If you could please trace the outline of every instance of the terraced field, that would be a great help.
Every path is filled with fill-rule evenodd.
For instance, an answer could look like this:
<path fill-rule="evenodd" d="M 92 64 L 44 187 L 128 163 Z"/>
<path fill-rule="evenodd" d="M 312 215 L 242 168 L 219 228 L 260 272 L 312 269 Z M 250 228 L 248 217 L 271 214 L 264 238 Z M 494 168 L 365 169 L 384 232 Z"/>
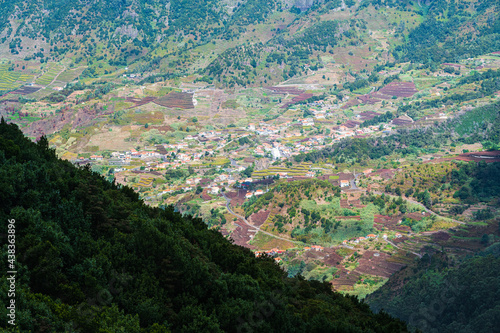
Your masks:
<path fill-rule="evenodd" d="M 291 168 L 279 166 L 273 166 L 263 170 L 255 171 L 252 173 L 252 177 L 258 178 L 277 175 L 275 174 L 280 173 L 287 173 L 288 176 L 305 176 L 310 169 L 311 163 L 305 163 L 305 162 Z"/>
<path fill-rule="evenodd" d="M 8 71 L 9 66 L 6 64 L 0 64 L 0 90 L 9 90 L 17 88 L 28 82 L 31 82 L 34 76 L 15 71 Z"/>
<path fill-rule="evenodd" d="M 53 63 L 49 63 L 46 68 L 45 71 L 41 77 L 37 78 L 35 82 L 40 85 L 45 86 L 49 85 L 64 69 L 64 67 L 60 65 Z"/>
<path fill-rule="evenodd" d="M 67 83 L 72 81 L 78 78 L 82 73 L 85 69 L 85 67 L 80 67 L 73 69 L 69 69 L 60 74 L 57 78 L 57 80 L 63 82 Z"/>
<path fill-rule="evenodd" d="M 139 187 L 151 187 L 154 180 L 154 178 L 152 177 L 144 177 L 146 178 L 141 178 L 138 182 L 132 186 Z"/>

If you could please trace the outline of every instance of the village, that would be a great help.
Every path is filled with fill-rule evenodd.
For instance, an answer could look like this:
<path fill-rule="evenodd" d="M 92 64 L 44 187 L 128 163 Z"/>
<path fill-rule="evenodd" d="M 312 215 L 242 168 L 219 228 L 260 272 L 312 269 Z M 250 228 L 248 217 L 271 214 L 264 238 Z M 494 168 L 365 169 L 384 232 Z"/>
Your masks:
<path fill-rule="evenodd" d="M 361 121 L 373 118 L 377 113 L 365 112 L 355 117 L 358 121 L 351 121 L 338 125 L 326 126 L 320 120 L 331 117 L 330 111 L 333 106 L 319 102 L 315 102 L 305 106 L 312 116 L 275 124 L 270 124 L 262 121 L 258 123 L 249 123 L 247 127 L 237 128 L 237 127 L 206 131 L 188 135 L 174 143 L 164 144 L 146 145 L 139 150 L 133 148 L 125 151 L 113 151 L 106 154 L 93 154 L 87 157 L 79 156 L 71 162 L 78 165 L 109 166 L 103 170 L 112 175 L 118 183 L 131 186 L 140 192 L 146 198 L 179 191 L 194 191 L 199 187 L 213 194 L 217 194 L 225 187 L 241 186 L 263 178 L 261 170 L 266 169 L 270 164 L 277 165 L 290 161 L 297 155 L 325 148 L 329 144 L 350 137 L 366 137 L 372 135 L 387 135 L 394 129 L 396 121 L 360 128 Z M 184 169 L 189 167 L 197 171 L 180 181 L 175 177 L 158 187 L 152 187 L 152 182 L 146 181 L 131 182 L 126 175 L 131 173 L 140 174 L 142 179 L 151 179 L 169 170 Z M 315 177 L 317 172 L 311 169 L 296 171 L 284 168 L 283 170 L 266 172 L 264 177 L 277 176 L 283 178 L 298 176 Z M 247 193 L 246 197 L 263 194 L 262 189 Z M 217 173 L 206 177 L 203 176 L 209 168 L 214 168 Z M 250 166 L 254 172 L 246 175 L 242 173 Z M 344 180 L 339 186 L 345 187 L 351 185 Z M 318 131 L 317 124 L 324 130 Z"/>

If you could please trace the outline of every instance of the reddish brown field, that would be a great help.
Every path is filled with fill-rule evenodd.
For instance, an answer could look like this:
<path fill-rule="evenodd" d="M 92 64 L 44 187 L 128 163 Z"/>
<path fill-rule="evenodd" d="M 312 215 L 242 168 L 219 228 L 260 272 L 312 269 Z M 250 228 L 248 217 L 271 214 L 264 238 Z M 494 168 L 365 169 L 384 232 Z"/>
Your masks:
<path fill-rule="evenodd" d="M 374 118 L 375 116 L 379 116 L 380 114 L 376 112 L 372 111 L 364 111 L 366 112 L 360 113 L 361 119 L 362 120 L 370 120 Z"/>
<path fill-rule="evenodd" d="M 170 93 L 153 101 L 154 103 L 165 107 L 176 108 L 186 109 L 190 109 L 194 108 L 193 100 L 192 99 L 194 94 L 188 93 L 174 92 L 170 92 Z"/>
<path fill-rule="evenodd" d="M 424 163 L 438 163 L 446 161 L 456 160 L 468 162 L 472 161 L 479 162 L 483 161 L 487 163 L 500 162 L 500 151 L 487 151 L 483 152 L 474 152 L 461 154 L 455 157 L 444 158 L 440 158 L 423 162 Z"/>
<path fill-rule="evenodd" d="M 248 226 L 243 222 L 239 220 L 233 223 L 237 226 L 236 228 L 231 235 L 231 239 L 233 239 L 234 243 L 234 244 L 238 245 L 243 246 L 250 249 L 255 249 L 255 246 L 249 245 L 248 242 L 251 238 L 250 236 L 255 234 L 255 232 L 251 232 L 248 230 L 250 230 Z"/>
<path fill-rule="evenodd" d="M 250 214 L 249 221 L 250 223 L 256 226 L 261 226 L 267 219 L 270 213 L 270 211 L 266 210 L 262 211 L 260 211 L 251 215 Z"/>
<path fill-rule="evenodd" d="M 381 98 L 385 99 L 392 98 L 392 96 L 403 97 L 410 97 L 417 93 L 418 91 L 415 86 L 414 82 L 391 82 L 376 93 L 372 94 L 373 97 Z"/>
<path fill-rule="evenodd" d="M 355 128 L 360 125 L 360 122 L 355 121 L 351 120 L 349 120 L 343 124 L 345 126 L 349 128 Z"/>
<path fill-rule="evenodd" d="M 201 198 L 206 201 L 209 200 L 211 200 L 212 199 L 210 195 L 209 196 L 207 192 L 209 191 L 206 189 L 204 189 L 201 195 Z"/>
<path fill-rule="evenodd" d="M 358 101 L 359 100 L 364 104 L 369 104 L 371 105 L 376 103 L 380 101 L 381 100 L 371 97 L 373 96 L 368 95 L 364 95 L 359 97 L 358 96 Z M 369 119 L 371 119 L 370 117 Z"/>
<path fill-rule="evenodd" d="M 359 260 L 359 265 L 354 271 L 363 274 L 367 274 L 379 276 L 383 277 L 388 278 L 394 273 L 400 270 L 404 265 L 399 263 L 389 261 L 391 257 L 390 255 L 382 252 L 366 251 L 363 255 Z M 378 256 L 374 255 L 378 253 Z"/>
<path fill-rule="evenodd" d="M 148 97 L 141 99 L 139 98 L 127 97 L 126 100 L 135 104 L 134 106 L 128 108 L 128 109 L 133 108 L 144 105 L 153 101 L 157 98 L 153 97 Z"/>
<path fill-rule="evenodd" d="M 325 248 L 323 252 L 324 256 L 324 261 L 325 265 L 330 266 L 337 266 L 337 263 L 340 263 L 343 259 L 344 258 L 335 252 L 337 251 L 333 248 Z"/>
<path fill-rule="evenodd" d="M 40 87 L 37 87 L 23 86 L 9 93 L 12 94 L 25 95 L 33 93 L 41 89 Z"/>
<path fill-rule="evenodd" d="M 356 99 L 350 99 L 345 105 L 340 108 L 345 109 L 347 109 L 353 106 L 360 104 L 358 100 Z"/>
<path fill-rule="evenodd" d="M 433 241 L 445 241 L 449 240 L 451 236 L 446 232 L 442 231 L 440 231 L 438 232 L 433 234 L 432 237 Z"/>
<path fill-rule="evenodd" d="M 301 93 L 301 94 L 293 98 L 292 101 L 286 103 L 280 108 L 282 108 L 286 109 L 287 107 L 296 103 L 301 102 L 313 96 L 313 94 L 307 93 Z"/>

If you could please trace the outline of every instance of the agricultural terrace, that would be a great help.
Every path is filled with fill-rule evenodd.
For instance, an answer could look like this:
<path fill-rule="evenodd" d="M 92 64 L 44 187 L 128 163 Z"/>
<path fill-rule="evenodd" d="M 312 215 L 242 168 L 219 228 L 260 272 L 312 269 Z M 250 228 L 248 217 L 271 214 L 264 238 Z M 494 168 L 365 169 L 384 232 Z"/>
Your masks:
<path fill-rule="evenodd" d="M 252 178 L 260 178 L 265 177 L 274 176 L 281 173 L 286 173 L 288 176 L 293 177 L 306 176 L 306 174 L 309 170 L 312 164 L 312 163 L 308 162 L 304 162 L 299 164 L 292 167 L 278 166 L 272 166 L 266 169 L 252 172 Z"/>
<path fill-rule="evenodd" d="M 33 79 L 33 75 L 25 74 L 20 72 L 14 71 L 9 70 L 9 65 L 5 64 L 0 64 L 0 90 L 12 90 L 21 86 L 29 82 Z"/>
<path fill-rule="evenodd" d="M 35 83 L 44 86 L 46 86 L 53 82 L 64 69 L 64 67 L 56 63 L 48 63 L 46 67 L 42 70 L 44 71 L 42 75 L 36 79 Z"/>

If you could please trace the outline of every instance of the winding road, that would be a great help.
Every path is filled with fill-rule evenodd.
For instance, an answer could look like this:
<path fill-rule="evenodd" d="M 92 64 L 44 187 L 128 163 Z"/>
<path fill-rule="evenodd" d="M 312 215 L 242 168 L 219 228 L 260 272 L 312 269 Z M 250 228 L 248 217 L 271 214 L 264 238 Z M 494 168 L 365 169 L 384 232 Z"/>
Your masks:
<path fill-rule="evenodd" d="M 230 203 L 231 199 L 228 198 L 225 194 L 226 193 L 222 193 L 226 201 L 226 207 L 229 212 L 233 215 L 239 219 L 240 219 L 250 228 L 256 230 L 257 232 L 261 232 L 272 237 L 297 244 L 305 245 L 304 244 L 303 242 L 296 241 L 278 236 L 268 232 L 261 230 L 260 228 L 253 225 L 248 222 L 245 217 L 235 213 L 230 207 Z"/>

